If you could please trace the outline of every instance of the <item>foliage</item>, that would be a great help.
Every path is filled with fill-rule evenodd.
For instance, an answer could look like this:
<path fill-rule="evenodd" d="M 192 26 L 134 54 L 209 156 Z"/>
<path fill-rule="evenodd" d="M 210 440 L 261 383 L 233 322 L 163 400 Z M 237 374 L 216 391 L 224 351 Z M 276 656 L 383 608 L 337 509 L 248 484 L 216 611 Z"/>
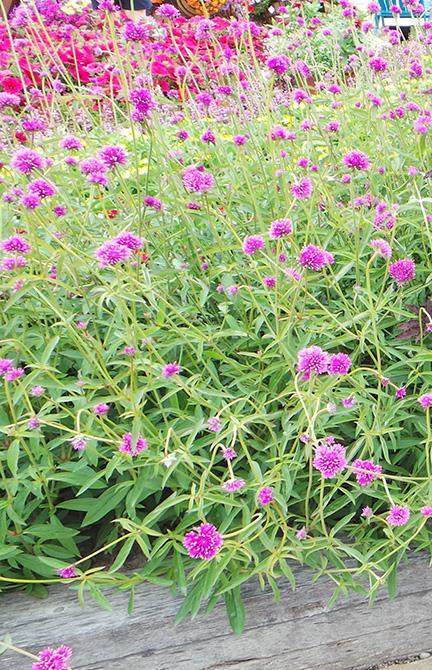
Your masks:
<path fill-rule="evenodd" d="M 23 582 L 38 595 L 44 584 L 62 580 L 57 571 L 73 566 L 80 599 L 86 590 L 105 607 L 104 585 L 131 588 L 145 580 L 175 587 L 185 595 L 179 619 L 224 598 L 234 630 L 240 631 L 244 619 L 239 586 L 254 575 L 278 594 L 277 577 L 296 585 L 291 566 L 298 562 L 335 581 L 334 599 L 348 588 L 373 596 L 386 581 L 393 594 L 395 569 L 410 548 L 430 548 L 428 516 L 432 509 L 430 413 L 417 400 L 432 387 L 430 331 L 421 327 L 417 343 L 398 339 L 401 324 L 413 315 L 406 305 L 424 305 L 429 296 L 431 231 L 430 146 L 426 140 L 432 124 L 424 90 L 431 53 L 417 45 L 431 43 L 430 27 L 418 28 L 418 41 L 405 48 L 382 41 L 378 53 L 360 52 L 349 87 L 342 67 L 334 79 L 310 90 L 288 59 L 263 62 L 240 49 L 233 63 L 232 53 L 221 48 L 218 84 L 201 70 L 205 91 L 194 88 L 196 60 L 185 61 L 181 103 L 163 96 L 154 79 L 126 70 L 121 37 L 112 41 L 119 85 L 99 105 L 84 81 L 67 80 L 67 92 L 56 84 L 51 67 L 33 94 L 28 87 L 2 111 L 2 275 L 0 353 L 2 361 L 0 551 L 4 589 Z M 300 352 L 312 346 L 349 356 L 352 365 L 341 374 L 305 374 Z M 214 524 L 224 543 L 212 560 L 196 560 L 183 543 L 186 534 L 203 522 Z M 346 449 L 346 462 L 333 477 L 323 478 L 315 455 L 334 439 Z M 360 485 L 354 460 L 370 459 L 383 470 L 366 486 Z M 407 258 L 415 262 L 415 276 L 409 281 L 388 264 Z M 293 232 L 280 237 L 272 233 L 272 221 L 289 218 Z M 132 576 L 121 568 L 138 551 L 146 561 Z M 388 511 L 398 505 L 411 511 L 399 528 Z M 223 487 L 234 478 L 245 482 L 234 494 Z M 239 39 L 250 46 L 252 26 L 245 24 Z M 136 237 L 106 247 L 126 229 Z M 104 31 L 115 30 L 113 15 L 105 16 Z M 64 138 L 72 134 L 83 143 L 75 149 Z M 308 244 L 319 248 L 307 263 Z M 227 447 L 238 455 L 227 461 Z"/>

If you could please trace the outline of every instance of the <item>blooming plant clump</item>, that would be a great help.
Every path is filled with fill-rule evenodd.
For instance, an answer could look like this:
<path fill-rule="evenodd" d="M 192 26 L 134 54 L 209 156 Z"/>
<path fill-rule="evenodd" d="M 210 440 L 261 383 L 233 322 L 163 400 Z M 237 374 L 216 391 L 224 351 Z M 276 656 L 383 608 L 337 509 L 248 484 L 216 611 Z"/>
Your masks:
<path fill-rule="evenodd" d="M 104 587 L 132 588 L 141 580 L 177 587 L 186 597 L 178 618 L 196 614 L 201 604 L 224 598 L 232 627 L 239 632 L 244 624 L 240 584 L 256 576 L 278 593 L 277 577 L 296 583 L 292 567 L 297 562 L 333 579 L 336 597 L 347 588 L 373 596 L 384 583 L 394 593 L 394 572 L 406 551 L 429 549 L 432 511 L 432 411 L 430 259 L 432 232 L 430 80 L 432 23 L 417 17 L 410 41 L 402 42 L 400 32 L 386 29 L 378 40 L 347 0 L 334 10 L 354 50 L 342 59 L 339 30 L 332 32 L 326 14 L 280 12 L 272 26 L 260 28 L 246 18 L 184 19 L 166 7 L 154 21 L 131 23 L 107 1 L 98 16 L 86 9 L 69 15 L 70 6 L 37 1 L 16 9 L 10 27 L 0 24 L 0 197 L 3 211 L 0 241 L 0 398 L 0 535 L 3 580 L 43 595 L 46 583 L 77 584 L 104 606 Z M 33 668 L 68 670 L 71 652 L 64 647 L 42 651 Z M 313 63 L 313 44 L 319 33 L 331 66 Z M 130 573 L 128 559 L 142 553 L 143 565 Z"/>

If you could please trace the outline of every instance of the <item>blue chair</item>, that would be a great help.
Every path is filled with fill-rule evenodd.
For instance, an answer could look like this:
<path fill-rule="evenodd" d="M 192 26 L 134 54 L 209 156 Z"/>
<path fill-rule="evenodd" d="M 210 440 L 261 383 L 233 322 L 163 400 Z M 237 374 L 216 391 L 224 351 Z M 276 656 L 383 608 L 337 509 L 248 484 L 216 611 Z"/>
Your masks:
<path fill-rule="evenodd" d="M 384 19 L 388 18 L 392 18 L 396 20 L 396 16 L 389 9 L 390 5 L 396 4 L 400 7 L 401 11 L 398 18 L 412 18 L 412 14 L 405 6 L 402 0 L 396 0 L 393 2 L 390 0 L 379 0 L 380 12 L 375 15 L 375 28 L 378 29 L 380 25 L 384 26 Z M 425 0 L 417 0 L 425 7 L 425 11 L 422 15 L 422 19 L 427 19 L 431 14 L 431 6 L 426 7 Z"/>

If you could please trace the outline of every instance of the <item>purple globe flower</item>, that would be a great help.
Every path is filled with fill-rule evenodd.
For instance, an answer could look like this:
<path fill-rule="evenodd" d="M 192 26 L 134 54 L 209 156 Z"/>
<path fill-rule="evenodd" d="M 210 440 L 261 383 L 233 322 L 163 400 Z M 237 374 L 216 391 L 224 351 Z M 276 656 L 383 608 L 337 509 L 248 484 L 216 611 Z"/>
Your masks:
<path fill-rule="evenodd" d="M 219 552 L 223 544 L 223 537 L 213 524 L 205 522 L 186 534 L 183 540 L 183 545 L 191 558 L 197 559 L 210 560 Z"/>

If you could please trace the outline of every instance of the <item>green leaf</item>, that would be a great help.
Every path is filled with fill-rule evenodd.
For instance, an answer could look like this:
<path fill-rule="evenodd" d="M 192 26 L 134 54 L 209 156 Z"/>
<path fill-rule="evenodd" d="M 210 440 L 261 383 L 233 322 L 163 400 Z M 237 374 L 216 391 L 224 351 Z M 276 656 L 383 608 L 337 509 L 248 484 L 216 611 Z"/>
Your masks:
<path fill-rule="evenodd" d="M 245 620 L 245 610 L 240 591 L 240 587 L 236 587 L 235 589 L 226 593 L 224 597 L 228 616 L 229 622 L 234 633 L 239 634 L 243 632 Z"/>

